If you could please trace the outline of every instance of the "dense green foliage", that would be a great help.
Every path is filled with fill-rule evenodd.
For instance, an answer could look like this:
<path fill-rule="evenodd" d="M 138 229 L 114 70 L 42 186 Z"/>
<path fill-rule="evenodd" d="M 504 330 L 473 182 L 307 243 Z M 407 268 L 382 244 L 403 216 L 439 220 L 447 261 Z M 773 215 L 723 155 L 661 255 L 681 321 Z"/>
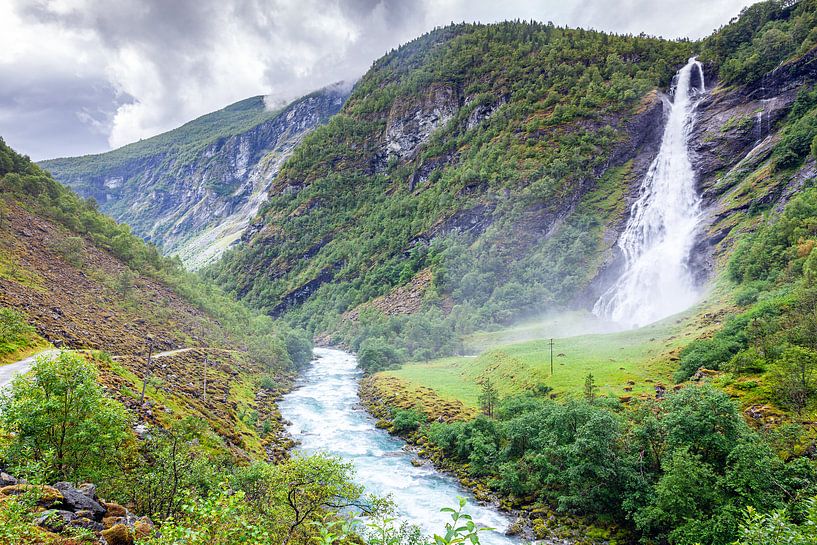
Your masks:
<path fill-rule="evenodd" d="M 735 404 L 724 393 L 709 387 L 690 387 L 671 394 L 663 401 L 643 402 L 629 412 L 606 400 L 557 402 L 531 397 L 510 398 L 500 403 L 495 420 L 482 415 L 473 421 L 448 424 L 435 423 L 423 429 L 429 440 L 451 458 L 464 463 L 473 476 L 487 477 L 496 490 L 522 501 L 537 500 L 558 506 L 561 510 L 616 520 L 629 520 L 633 529 L 645 538 L 665 540 L 675 544 L 728 544 L 737 537 L 741 511 L 747 504 L 765 512 L 788 505 L 796 507 L 814 491 L 815 466 L 803 458 L 784 464 L 758 434 L 749 429 Z"/>
<path fill-rule="evenodd" d="M 122 406 L 104 395 L 98 383 L 95 368 L 79 356 L 68 352 L 61 352 L 57 357 L 39 357 L 28 375 L 15 378 L 10 391 L 0 398 L 0 421 L 4 429 L 15 434 L 1 456 L 14 468 L 39 467 L 45 477 L 78 482 L 108 477 L 115 469 L 115 455 L 126 438 L 128 418 Z"/>
<path fill-rule="evenodd" d="M 739 17 L 702 42 L 703 53 L 702 58 L 719 66 L 719 76 L 727 83 L 743 83 L 755 81 L 787 59 L 803 55 L 817 44 L 817 4 L 812 0 L 767 0 L 744 8 Z"/>
<path fill-rule="evenodd" d="M 785 510 L 779 510 L 769 513 L 763 513 L 751 508 L 746 513 L 744 522 L 741 526 L 740 539 L 733 545 L 809 545 L 817 542 L 817 497 L 808 503 L 807 514 L 800 523 L 792 522 L 791 517 Z"/>
<path fill-rule="evenodd" d="M 0 358 L 8 354 L 12 354 L 20 350 L 27 348 L 32 345 L 35 338 L 34 328 L 29 325 L 21 314 L 11 309 L 0 307 Z"/>
<path fill-rule="evenodd" d="M 306 138 L 285 165 L 262 212 L 266 226 L 251 243 L 232 251 L 209 272 L 223 285 L 252 304 L 277 314 L 288 310 L 287 319 L 314 332 L 337 330 L 339 315 L 410 280 L 418 272 L 430 267 L 434 278 L 419 316 L 404 319 L 366 316 L 365 324 L 340 332 L 358 350 L 364 338 L 376 338 L 405 350 L 404 356 L 421 359 L 457 350 L 457 334 L 568 302 L 595 275 L 604 226 L 623 212 L 618 194 L 629 167 L 608 164 L 609 153 L 628 136 L 622 126 L 650 90 L 665 86 L 691 52 L 690 43 L 559 28 L 537 23 L 508 22 L 495 25 L 454 25 L 425 35 L 378 60 L 358 84 L 340 114 Z M 450 97 L 454 116 L 417 149 L 414 160 L 383 156 L 382 141 L 389 121 Z M 298 288 L 314 281 L 306 299 L 293 295 Z M 558 217 L 564 217 L 550 237 L 541 236 Z M 441 307 L 452 302 L 455 309 L 447 318 Z M 471 217 L 485 226 L 471 230 Z"/>
<path fill-rule="evenodd" d="M 212 283 L 184 270 L 179 260 L 163 257 L 154 246 L 133 235 L 127 225 L 119 224 L 98 211 L 96 203 L 91 199 L 85 200 L 61 185 L 27 158 L 16 153 L 0 139 L 0 163 L 11 166 L 12 170 L 5 171 L 0 178 L 0 195 L 30 208 L 38 214 L 60 223 L 77 235 L 66 237 L 58 242 L 55 251 L 66 256 L 72 265 L 81 267 L 83 239 L 89 241 L 98 248 L 108 251 L 127 265 L 133 272 L 152 277 L 162 282 L 216 319 L 221 327 L 212 334 L 229 335 L 223 341 L 230 344 L 245 345 L 252 358 L 268 366 L 284 367 L 291 364 L 302 365 L 308 362 L 311 352 L 311 340 L 301 331 L 295 330 L 237 302 Z M 127 280 L 119 278 L 117 284 L 127 284 Z"/>
<path fill-rule="evenodd" d="M 810 187 L 793 198 L 779 217 L 767 223 L 741 243 L 731 259 L 728 271 L 732 280 L 738 284 L 738 302 L 746 306 L 744 311 L 730 318 L 722 329 L 711 338 L 693 342 L 683 350 L 676 378 L 684 381 L 700 367 L 727 370 L 738 374 L 761 373 L 768 371 L 770 394 L 783 406 L 799 412 L 809 406 L 817 396 L 817 384 L 812 376 L 817 370 L 817 249 L 817 188 Z"/>

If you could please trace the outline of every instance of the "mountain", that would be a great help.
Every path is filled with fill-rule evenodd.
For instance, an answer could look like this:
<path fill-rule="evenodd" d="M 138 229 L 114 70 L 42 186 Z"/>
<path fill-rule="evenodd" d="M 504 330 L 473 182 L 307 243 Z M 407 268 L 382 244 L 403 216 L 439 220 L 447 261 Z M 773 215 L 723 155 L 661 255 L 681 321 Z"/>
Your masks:
<path fill-rule="evenodd" d="M 290 372 L 305 355 L 297 355 L 295 334 L 244 308 L 160 254 L 158 250 L 96 210 L 92 202 L 82 199 L 56 182 L 44 171 L 0 142 L 0 364 L 14 362 L 52 346 L 86 356 L 99 371 L 100 379 L 110 394 L 143 421 L 168 427 L 188 415 L 204 419 L 221 438 L 233 454 L 241 459 L 280 455 L 283 437 L 272 400 L 258 382 L 266 376 L 286 385 Z M 258 426 L 240 420 L 238 411 L 256 410 L 263 415 Z M 202 362 L 210 361 L 207 396 L 202 391 Z M 144 380 L 149 381 L 142 406 L 139 402 Z M 152 352 L 154 364 L 148 367 L 148 351 Z M 270 422 L 262 434 L 261 420 Z"/>
<path fill-rule="evenodd" d="M 740 18 L 703 42 L 671 41 L 562 28 L 535 23 L 463 24 L 435 30 L 376 61 L 335 118 L 305 139 L 271 184 L 269 200 L 242 243 L 207 271 L 209 275 L 250 304 L 358 349 L 366 338 L 384 339 L 411 359 L 456 352 L 460 335 L 558 308 L 590 307 L 621 272 L 624 258 L 616 245 L 660 143 L 673 75 L 697 52 L 708 92 L 699 105 L 690 145 L 703 217 L 691 256 L 697 288 L 718 275 L 739 234 L 755 228 L 766 214 L 775 214 L 813 175 L 814 161 L 800 143 L 788 166 L 773 169 L 795 121 L 789 113 L 800 92 L 814 81 L 813 2 L 768 3 L 749 8 Z"/>
<path fill-rule="evenodd" d="M 250 98 L 199 118 L 171 131 L 103 154 L 43 161 L 40 165 L 51 172 L 55 178 L 84 196 L 96 199 L 102 211 L 132 226 L 135 233 L 156 244 L 166 255 L 178 255 L 188 267 L 197 268 L 216 259 L 228 246 L 238 240 L 265 199 L 271 182 L 282 165 L 305 135 L 324 123 L 340 109 L 348 93 L 346 84 L 336 84 L 301 98 L 282 108 L 271 111 L 261 96 Z"/>

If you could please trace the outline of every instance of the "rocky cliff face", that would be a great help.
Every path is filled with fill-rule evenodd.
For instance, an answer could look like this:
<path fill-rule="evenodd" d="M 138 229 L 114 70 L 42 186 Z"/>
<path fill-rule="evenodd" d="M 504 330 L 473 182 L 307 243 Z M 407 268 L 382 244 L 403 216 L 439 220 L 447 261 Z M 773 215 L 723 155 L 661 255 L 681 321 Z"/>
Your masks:
<path fill-rule="evenodd" d="M 137 234 L 157 244 L 166 254 L 179 256 L 189 268 L 198 268 L 216 259 L 225 249 L 238 240 L 266 198 L 271 183 L 283 163 L 306 134 L 323 124 L 341 108 L 347 96 L 343 86 L 337 85 L 299 99 L 278 112 L 263 115 L 264 104 L 260 96 L 253 100 L 252 108 L 259 109 L 261 120 L 227 135 L 210 138 L 206 146 L 189 153 L 186 139 L 208 140 L 209 135 L 194 131 L 179 136 L 181 144 L 157 148 L 154 153 L 142 154 L 139 149 L 131 150 L 132 160 L 118 161 L 108 154 L 102 154 L 87 166 L 88 158 L 64 159 L 43 163 L 56 178 L 85 196 L 95 198 L 103 211 L 132 226 Z"/>
<path fill-rule="evenodd" d="M 707 278 L 732 247 L 737 234 L 748 227 L 744 221 L 762 210 L 772 208 L 780 212 L 785 204 L 809 179 L 814 179 L 817 169 L 814 159 L 806 159 L 802 165 L 790 171 L 772 173 L 772 155 L 780 139 L 785 120 L 800 91 L 817 82 L 817 48 L 797 60 L 783 65 L 750 84 L 734 87 L 724 87 L 716 81 L 709 84 L 710 92 L 699 108 L 699 114 L 690 142 L 705 210 L 700 241 L 695 253 L 694 264 L 702 278 Z"/>

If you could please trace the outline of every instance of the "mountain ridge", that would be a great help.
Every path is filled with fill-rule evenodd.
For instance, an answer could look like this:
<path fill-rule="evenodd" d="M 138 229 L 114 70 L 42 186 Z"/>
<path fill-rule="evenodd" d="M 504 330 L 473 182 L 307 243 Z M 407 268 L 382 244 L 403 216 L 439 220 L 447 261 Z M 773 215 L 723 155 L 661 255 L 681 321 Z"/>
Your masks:
<path fill-rule="evenodd" d="M 96 199 L 103 211 L 132 226 L 136 233 L 159 246 L 166 255 L 177 255 L 191 268 L 198 268 L 216 259 L 225 248 L 237 241 L 265 198 L 271 179 L 304 135 L 323 123 L 342 105 L 348 84 L 338 83 L 305 96 L 275 111 L 268 110 L 263 96 L 252 97 L 196 119 L 174 130 L 103 154 L 45 161 L 40 164 L 58 179 L 84 196 Z"/>

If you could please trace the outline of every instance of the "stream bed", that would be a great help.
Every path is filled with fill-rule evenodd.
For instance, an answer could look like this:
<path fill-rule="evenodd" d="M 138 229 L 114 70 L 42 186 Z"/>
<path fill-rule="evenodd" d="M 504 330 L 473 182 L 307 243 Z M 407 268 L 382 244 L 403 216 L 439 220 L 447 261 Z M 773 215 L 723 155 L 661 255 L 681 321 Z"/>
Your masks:
<path fill-rule="evenodd" d="M 478 525 L 497 529 L 480 535 L 482 545 L 508 545 L 521 543 L 518 539 L 504 535 L 504 531 L 512 522 L 509 516 L 492 506 L 481 504 L 451 476 L 438 472 L 430 463 L 415 467 L 411 462 L 416 455 L 404 450 L 405 442 L 375 427 L 375 420 L 362 407 L 358 394 L 358 381 L 361 376 L 355 356 L 341 350 L 316 348 L 314 361 L 303 373 L 292 391 L 278 404 L 283 417 L 290 422 L 288 432 L 301 444 L 295 449 L 308 453 L 323 451 L 338 456 L 354 465 L 356 472 L 356 479 L 368 492 L 383 496 L 391 496 L 398 507 L 400 517 L 422 528 L 424 534 L 441 533 L 450 516 L 439 511 L 443 507 L 456 507 L 458 496 L 468 499 L 466 510 Z"/>

